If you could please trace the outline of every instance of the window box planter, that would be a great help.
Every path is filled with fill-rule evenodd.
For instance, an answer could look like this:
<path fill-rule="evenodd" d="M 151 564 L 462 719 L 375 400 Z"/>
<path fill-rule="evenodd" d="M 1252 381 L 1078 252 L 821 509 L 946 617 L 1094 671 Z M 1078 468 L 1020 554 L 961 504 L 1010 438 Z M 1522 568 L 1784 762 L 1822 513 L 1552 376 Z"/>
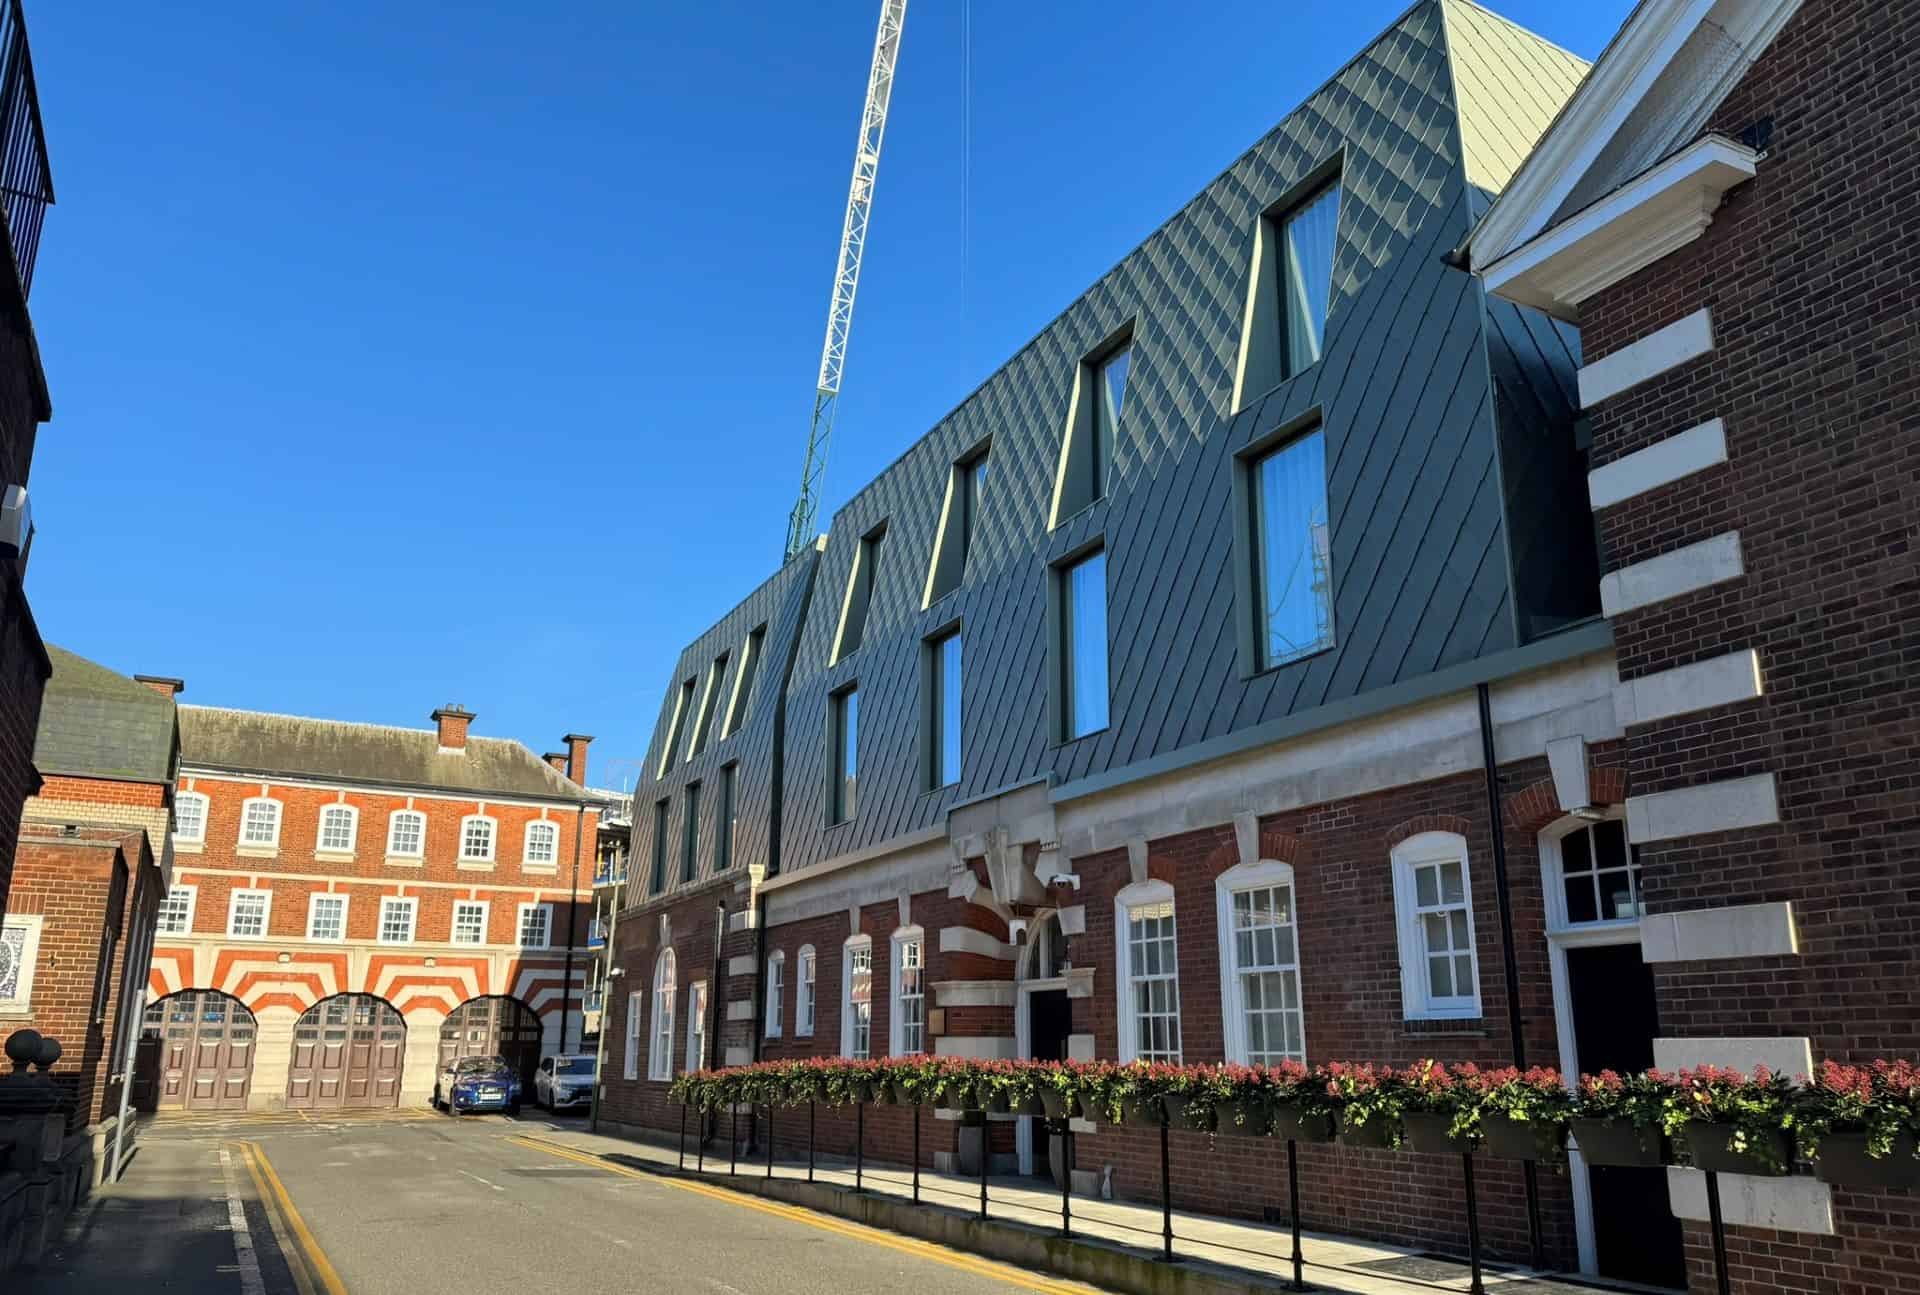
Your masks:
<path fill-rule="evenodd" d="M 1042 1111 L 1046 1118 L 1056 1120 L 1068 1119 L 1080 1114 L 1080 1104 L 1074 1095 L 1049 1087 L 1040 1090 L 1039 1095 Z"/>
<path fill-rule="evenodd" d="M 1225 1136 L 1257 1137 L 1266 1135 L 1270 1124 L 1269 1114 L 1264 1104 L 1235 1100 L 1226 1100 L 1214 1102 L 1215 1127 L 1218 1134 Z"/>
<path fill-rule="evenodd" d="M 1300 1142 L 1326 1142 L 1334 1138 L 1334 1125 L 1331 1117 L 1323 1113 L 1303 1113 L 1297 1107 L 1281 1106 L 1272 1113 L 1271 1128 L 1273 1136 L 1285 1140 Z"/>
<path fill-rule="evenodd" d="M 1584 1160 L 1591 1165 L 1617 1167 L 1656 1167 L 1667 1163 L 1663 1136 L 1657 1128 L 1638 1126 L 1626 1119 L 1600 1119 L 1576 1117 L 1570 1121 L 1571 1131 Z"/>
<path fill-rule="evenodd" d="M 1902 1134 L 1895 1137 L 1888 1156 L 1876 1158 L 1868 1154 L 1866 1133 L 1830 1133 L 1821 1137 L 1815 1165 L 1817 1175 L 1821 1180 L 1840 1186 L 1870 1189 L 1920 1189 L 1920 1159 L 1915 1156 L 1916 1140 L 1912 1134 Z"/>
<path fill-rule="evenodd" d="M 1159 1128 L 1163 1122 L 1164 1111 L 1159 1098 L 1147 1097 L 1143 1098 L 1130 1098 L 1123 1100 L 1121 1110 L 1121 1123 L 1125 1126 Z"/>
<path fill-rule="evenodd" d="M 1784 1130 L 1771 1130 L 1767 1135 L 1775 1156 L 1767 1160 L 1750 1152 L 1735 1151 L 1728 1146 L 1736 1128 L 1732 1125 L 1697 1121 L 1687 1124 L 1683 1130 L 1691 1165 L 1699 1170 L 1765 1176 L 1780 1176 L 1785 1174 L 1792 1157 L 1792 1146 Z"/>
<path fill-rule="evenodd" d="M 996 1092 L 982 1099 L 982 1108 L 989 1113 L 1000 1114 L 1009 1114 L 1012 1109 L 1010 1101 L 1003 1093 Z"/>
<path fill-rule="evenodd" d="M 978 1109 L 975 1103 L 974 1086 L 969 1082 L 951 1081 L 943 1089 L 938 1103 L 941 1108 L 954 1111 L 962 1111 Z"/>
<path fill-rule="evenodd" d="M 849 1086 L 853 1101 L 863 1104 L 874 1104 L 876 1097 L 876 1085 L 870 1081 L 861 1080 L 852 1082 Z"/>
<path fill-rule="evenodd" d="M 883 1081 L 874 1085 L 874 1103 L 881 1105 L 892 1105 L 899 1104 L 899 1095 L 895 1084 L 891 1081 Z"/>
<path fill-rule="evenodd" d="M 1013 1107 L 1013 1113 L 1025 1116 L 1052 1118 L 1063 1118 L 1052 1115 L 1045 1102 L 1045 1093 L 1034 1093 L 1025 1097 Z"/>
<path fill-rule="evenodd" d="M 1486 1148 L 1491 1156 L 1509 1160 L 1558 1162 L 1564 1158 L 1568 1130 L 1566 1124 L 1545 1120 L 1516 1120 L 1504 1115 L 1488 1114 L 1482 1117 L 1481 1126 Z"/>
<path fill-rule="evenodd" d="M 1406 1146 L 1413 1151 L 1424 1154 L 1455 1155 L 1472 1152 L 1475 1143 L 1468 1138 L 1455 1138 L 1449 1131 L 1454 1118 L 1450 1115 L 1438 1113 L 1409 1111 L 1402 1114 L 1401 1120 Z"/>
<path fill-rule="evenodd" d="M 1381 1149 L 1391 1147 L 1393 1143 L 1393 1122 L 1378 1116 L 1358 1125 L 1350 1125 L 1343 1115 L 1340 1124 L 1338 1140 L 1343 1146 Z"/>
<path fill-rule="evenodd" d="M 1211 1131 L 1213 1126 L 1212 1102 L 1192 1101 L 1185 1096 L 1167 1095 L 1161 1098 L 1169 1126 L 1178 1129 Z"/>

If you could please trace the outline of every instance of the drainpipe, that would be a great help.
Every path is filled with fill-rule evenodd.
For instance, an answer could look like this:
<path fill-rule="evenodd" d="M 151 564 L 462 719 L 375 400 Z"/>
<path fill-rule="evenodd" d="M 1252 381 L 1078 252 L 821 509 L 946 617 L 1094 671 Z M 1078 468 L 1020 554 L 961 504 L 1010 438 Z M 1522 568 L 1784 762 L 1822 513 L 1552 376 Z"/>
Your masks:
<path fill-rule="evenodd" d="M 567 1052 L 567 1024 L 571 994 L 571 978 L 574 956 L 574 945 L 577 938 L 578 881 L 586 805 L 584 801 L 577 807 L 576 840 L 573 856 L 568 904 L 568 931 L 561 998 L 562 1014 L 559 1052 Z"/>
<path fill-rule="evenodd" d="M 1501 931 L 1504 977 L 1511 1050 L 1515 1067 L 1526 1069 L 1522 1012 L 1519 999 L 1520 989 L 1504 834 L 1504 824 L 1488 684 L 1483 682 L 1476 688 L 1495 883 Z M 1536 1161 L 1524 1161 L 1523 1168 L 1532 1266 L 1537 1270 L 1545 1269 L 1545 1260 Z"/>

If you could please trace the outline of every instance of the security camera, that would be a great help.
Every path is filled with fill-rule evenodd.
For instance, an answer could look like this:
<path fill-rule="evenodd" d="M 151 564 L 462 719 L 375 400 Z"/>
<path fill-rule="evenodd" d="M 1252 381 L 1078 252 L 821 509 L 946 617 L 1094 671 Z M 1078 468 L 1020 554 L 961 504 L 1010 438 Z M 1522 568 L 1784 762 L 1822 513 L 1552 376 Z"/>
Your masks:
<path fill-rule="evenodd" d="M 1048 885 L 1067 885 L 1076 891 L 1080 888 L 1081 880 L 1080 876 L 1076 874 L 1056 874 L 1049 879 Z"/>

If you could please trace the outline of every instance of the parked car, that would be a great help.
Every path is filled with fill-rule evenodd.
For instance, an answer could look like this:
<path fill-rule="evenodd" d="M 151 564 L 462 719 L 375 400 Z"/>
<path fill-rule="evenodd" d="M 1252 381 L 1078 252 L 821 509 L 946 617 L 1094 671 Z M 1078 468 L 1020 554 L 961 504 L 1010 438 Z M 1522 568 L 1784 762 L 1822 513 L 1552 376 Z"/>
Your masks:
<path fill-rule="evenodd" d="M 520 1109 L 522 1093 L 519 1077 L 502 1056 L 492 1055 L 456 1059 L 443 1068 L 436 1082 L 433 1100 L 435 1106 L 442 1107 L 455 1116 L 471 1111 L 497 1110 L 516 1115 Z"/>
<path fill-rule="evenodd" d="M 542 1058 L 534 1078 L 535 1103 L 555 1112 L 590 1106 L 595 1073 L 596 1058 L 590 1054 L 556 1054 Z"/>

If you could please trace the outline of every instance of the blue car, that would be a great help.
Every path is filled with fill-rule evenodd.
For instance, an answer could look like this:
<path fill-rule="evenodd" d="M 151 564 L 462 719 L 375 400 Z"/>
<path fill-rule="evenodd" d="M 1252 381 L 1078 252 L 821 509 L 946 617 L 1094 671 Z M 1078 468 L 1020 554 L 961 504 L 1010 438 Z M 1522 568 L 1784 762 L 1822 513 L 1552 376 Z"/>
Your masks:
<path fill-rule="evenodd" d="M 473 1111 L 502 1111 L 509 1114 L 518 1114 L 521 1103 L 521 1085 L 518 1075 L 502 1056 L 459 1057 L 443 1069 L 436 1083 L 433 1102 L 455 1116 Z"/>

